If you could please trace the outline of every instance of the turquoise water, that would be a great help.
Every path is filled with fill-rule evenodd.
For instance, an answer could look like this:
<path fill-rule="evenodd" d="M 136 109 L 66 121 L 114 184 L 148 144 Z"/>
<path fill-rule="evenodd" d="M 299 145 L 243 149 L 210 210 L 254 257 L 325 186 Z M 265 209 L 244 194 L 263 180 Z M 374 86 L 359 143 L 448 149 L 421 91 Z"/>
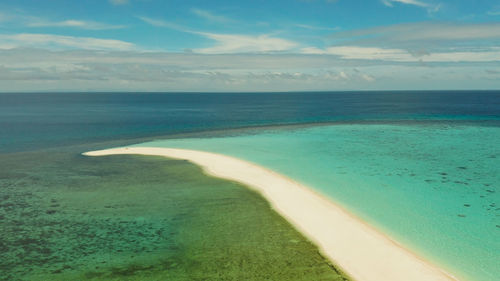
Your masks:
<path fill-rule="evenodd" d="M 500 218 L 500 198 L 499 194 L 500 170 L 500 126 L 479 126 L 454 122 L 431 122 L 418 124 L 361 124 L 322 126 L 297 129 L 275 129 L 252 134 L 223 137 L 191 139 L 162 140 L 140 144 L 140 146 L 153 146 L 187 148 L 216 152 L 248 160 L 272 169 L 314 188 L 389 235 L 397 241 L 463 279 L 484 281 L 495 280 L 500 274 Z"/>

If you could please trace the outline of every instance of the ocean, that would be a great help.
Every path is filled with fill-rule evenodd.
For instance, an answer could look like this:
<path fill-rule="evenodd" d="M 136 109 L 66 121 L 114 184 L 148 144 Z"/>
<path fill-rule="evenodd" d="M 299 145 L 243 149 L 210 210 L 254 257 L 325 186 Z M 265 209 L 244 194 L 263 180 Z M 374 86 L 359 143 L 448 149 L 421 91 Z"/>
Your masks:
<path fill-rule="evenodd" d="M 499 121 L 499 91 L 461 91 L 417 92 L 348 92 L 256 93 L 0 93 L 0 152 L 22 151 L 99 141 L 145 137 L 256 126 L 317 123 L 324 122 L 386 121 L 397 120 L 468 120 Z"/>
<path fill-rule="evenodd" d="M 142 171 L 134 176 L 152 178 L 152 160 L 133 157 L 129 167 L 119 160 L 90 160 L 78 155 L 86 150 L 129 144 L 191 148 L 222 153 L 253 161 L 312 187 L 407 247 L 451 272 L 470 280 L 491 281 L 499 275 L 498 266 L 500 247 L 498 236 L 500 229 L 499 212 L 500 140 L 500 91 L 426 91 L 394 92 L 210 93 L 54 93 L 0 94 L 0 160 L 4 201 L 0 213 L 5 224 L 2 244 L 9 255 L 20 255 L 13 247 L 4 246 L 22 231 L 37 229 L 40 221 L 61 213 L 64 219 L 79 222 L 80 234 L 85 232 L 85 225 L 81 226 L 82 215 L 70 214 L 77 205 L 102 195 L 112 201 L 117 199 L 110 194 L 124 184 L 123 171 Z M 168 223 L 159 220 L 161 210 L 155 210 L 153 218 L 136 221 L 137 215 L 130 217 L 129 199 L 125 197 L 112 204 L 103 202 L 95 208 L 97 213 L 107 212 L 96 232 L 117 230 L 121 220 L 130 237 L 120 245 L 110 245 L 109 249 L 137 252 L 137 248 L 131 246 L 134 235 L 134 222 L 148 225 L 153 234 L 167 226 L 176 229 L 173 218 L 180 216 L 185 228 L 192 228 L 193 212 L 179 212 L 174 208 L 164 213 Z M 85 272 L 85 276 L 108 277 L 123 271 L 94 268 L 107 255 L 101 252 L 74 257 L 67 248 L 63 263 L 55 258 L 46 266 L 38 265 L 40 272 L 78 274 Z M 45 255 L 36 242 L 25 239 L 18 243 L 30 245 L 19 260 L 3 267 L 16 265 L 16 272 L 8 271 L 13 276 L 33 276 L 25 270 L 27 261 Z M 202 173 L 188 166 L 181 176 L 174 170 L 163 181 L 170 180 L 170 186 L 193 186 L 186 183 L 188 175 Z M 160 254 L 154 251 L 148 256 L 137 258 L 142 270 L 124 270 L 133 276 L 150 265 L 151 256 Z M 182 248 L 165 237 L 164 243 L 178 247 L 168 248 L 168 261 Z M 213 200 L 222 204 L 240 202 L 236 196 Z M 188 235 L 188 231 L 174 231 L 172 236 L 179 240 Z M 43 218 L 36 215 L 41 203 L 48 205 Z M 117 180 L 95 189 L 96 181 L 111 180 L 110 176 Z M 119 263 L 109 268 L 130 268 L 121 258 Z M 52 207 L 63 198 L 71 205 Z M 51 151 L 64 151 L 59 157 L 49 157 Z M 192 198 L 199 190 L 185 193 L 185 198 Z M 157 247 L 153 242 L 140 246 L 146 249 Z M 69 164 L 81 168 L 62 172 Z M 120 221 L 108 224 L 104 222 L 111 217 Z M 162 169 L 174 169 L 176 160 Z M 21 211 L 27 206 L 33 206 L 31 212 Z M 17 225 L 21 221 L 26 221 L 24 228 Z M 150 165 L 147 172 L 140 165 Z M 91 238 L 86 242 L 97 247 Z M 109 171 L 101 173 L 100 165 Z M 141 181 L 133 183 L 138 189 Z"/>

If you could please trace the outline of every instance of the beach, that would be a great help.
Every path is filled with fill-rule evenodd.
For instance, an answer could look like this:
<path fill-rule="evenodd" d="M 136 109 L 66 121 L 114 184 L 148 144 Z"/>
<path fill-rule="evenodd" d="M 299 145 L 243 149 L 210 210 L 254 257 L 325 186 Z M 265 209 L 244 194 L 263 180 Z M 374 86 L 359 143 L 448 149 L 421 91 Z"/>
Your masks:
<path fill-rule="evenodd" d="M 251 163 L 231 157 L 213 153 L 192 150 L 148 147 L 123 147 L 83 153 L 87 156 L 104 156 L 109 155 L 132 154 L 162 156 L 175 159 L 187 160 L 202 167 L 207 174 L 220 178 L 241 183 L 253 189 L 262 195 L 271 205 L 273 209 L 281 215 L 311 241 L 318 246 L 322 254 L 332 262 L 340 267 L 355 280 L 365 281 L 385 280 L 389 281 L 394 280 L 458 280 L 451 275 L 420 258 L 324 197 L 316 193 L 311 189 L 273 171 Z"/>

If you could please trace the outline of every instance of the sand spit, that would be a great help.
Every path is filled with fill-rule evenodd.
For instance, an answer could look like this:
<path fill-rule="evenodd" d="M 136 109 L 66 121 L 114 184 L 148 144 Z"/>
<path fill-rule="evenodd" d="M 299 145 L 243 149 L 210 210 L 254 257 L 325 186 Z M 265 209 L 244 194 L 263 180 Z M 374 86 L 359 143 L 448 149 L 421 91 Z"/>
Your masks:
<path fill-rule="evenodd" d="M 435 266 L 416 256 L 376 230 L 347 212 L 326 198 L 316 193 L 311 189 L 277 173 L 249 162 L 218 154 L 192 150 L 146 147 L 123 147 L 83 153 L 88 156 L 101 156 L 123 154 L 133 154 L 162 156 L 170 158 L 187 160 L 202 167 L 206 173 L 213 176 L 238 182 L 248 186 L 258 192 L 269 201 L 272 207 L 319 247 L 323 255 L 339 266 L 354 279 L 360 281 L 427 281 L 458 280 Z"/>

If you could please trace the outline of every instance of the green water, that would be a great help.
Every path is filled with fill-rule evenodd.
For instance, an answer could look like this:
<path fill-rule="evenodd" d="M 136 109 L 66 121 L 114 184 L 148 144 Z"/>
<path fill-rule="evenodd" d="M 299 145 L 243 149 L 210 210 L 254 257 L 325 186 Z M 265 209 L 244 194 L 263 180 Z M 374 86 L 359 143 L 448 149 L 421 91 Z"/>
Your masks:
<path fill-rule="evenodd" d="M 0 155 L 0 280 L 348 280 L 338 270 L 321 256 L 316 248 L 271 209 L 265 200 L 242 185 L 206 176 L 193 164 L 156 157 L 125 156 L 85 157 L 79 153 L 100 147 L 84 146 L 45 151 L 5 154 Z"/>
<path fill-rule="evenodd" d="M 436 122 L 432 123 L 388 125 L 380 124 L 322 126 L 290 130 L 269 130 L 262 133 L 225 137 L 197 139 L 163 140 L 141 144 L 139 146 L 179 147 L 216 152 L 248 160 L 270 168 L 316 189 L 419 254 L 436 263 L 452 273 L 467 280 L 492 281 L 500 276 L 500 199 L 499 191 L 500 175 L 500 128 L 493 126 L 477 126 L 470 124 Z"/>

